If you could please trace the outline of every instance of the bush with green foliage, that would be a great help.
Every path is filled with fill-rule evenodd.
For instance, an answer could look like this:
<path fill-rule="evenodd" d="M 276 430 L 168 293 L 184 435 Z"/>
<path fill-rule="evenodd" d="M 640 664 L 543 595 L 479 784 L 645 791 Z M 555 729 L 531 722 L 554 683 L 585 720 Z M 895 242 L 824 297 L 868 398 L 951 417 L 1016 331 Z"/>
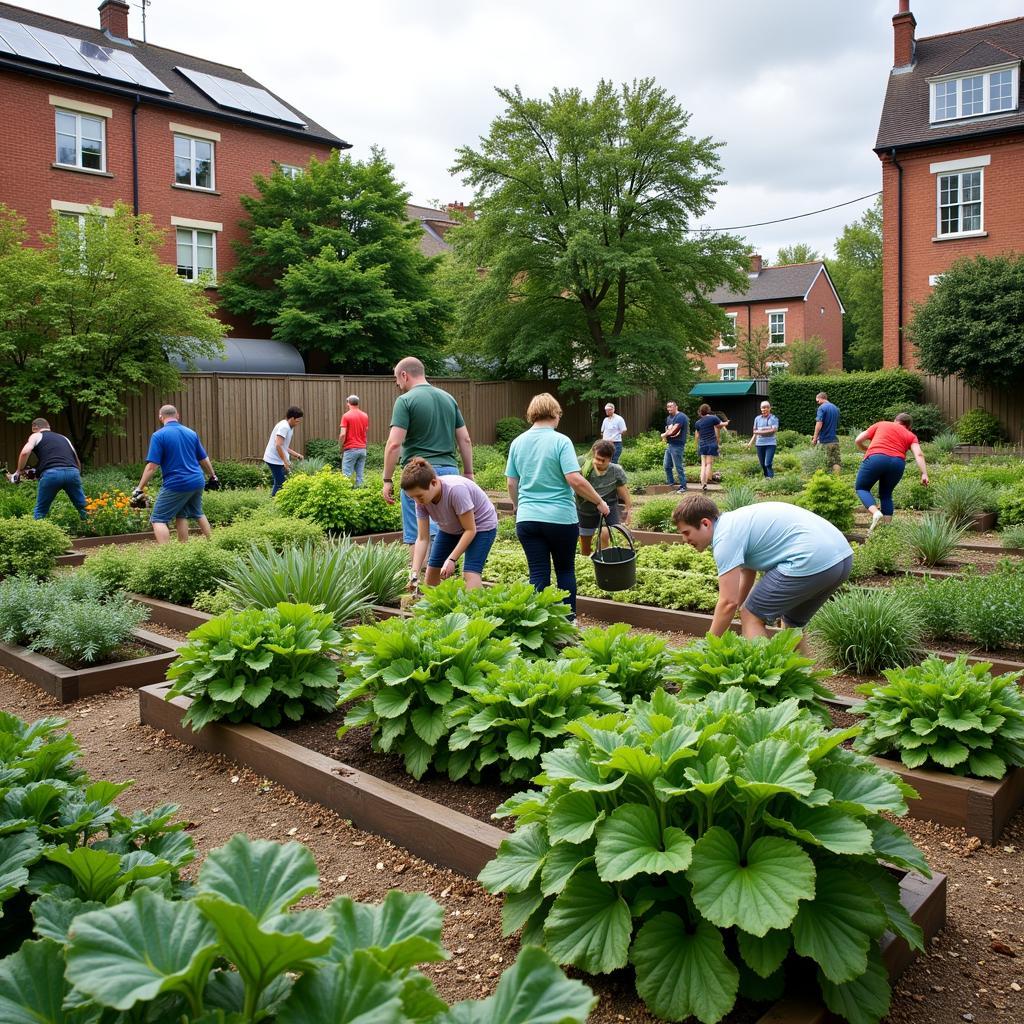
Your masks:
<path fill-rule="evenodd" d="M 854 527 L 854 512 L 858 505 L 857 497 L 847 481 L 822 470 L 816 470 L 797 499 L 797 503 L 802 507 L 826 519 L 842 532 L 848 532 Z"/>
<path fill-rule="evenodd" d="M 30 482 L 25 481 L 16 485 L 9 484 L 4 477 L 0 476 L 0 519 L 31 517 L 36 499 L 36 486 Z"/>
<path fill-rule="evenodd" d="M 342 635 L 335 629 L 332 616 L 307 605 L 281 602 L 274 608 L 253 608 L 223 613 L 191 631 L 166 675 L 173 682 L 164 699 L 184 696 L 192 699 L 183 719 L 197 732 L 213 721 L 250 722 L 269 728 L 278 727 L 284 720 L 299 721 L 311 711 L 332 711 L 337 701 L 339 666 L 329 657 L 341 650 Z"/>
<path fill-rule="evenodd" d="M 336 469 L 340 470 L 342 465 L 342 455 L 337 438 L 310 438 L 305 442 L 304 454 L 307 459 L 314 459 L 323 460 L 329 465 Z"/>
<path fill-rule="evenodd" d="M 269 508 L 271 499 L 269 489 L 262 488 L 204 492 L 203 499 L 203 511 L 213 528 L 227 526 L 246 519 L 260 511 Z"/>
<path fill-rule="evenodd" d="M 1014 487 L 1006 490 L 998 495 L 998 520 L 1000 527 L 1004 530 L 1009 527 L 1024 526 L 1024 482 Z"/>
<path fill-rule="evenodd" d="M 804 483 L 799 473 L 783 473 L 770 478 L 765 478 L 757 483 L 757 492 L 766 495 L 790 495 L 799 493 L 803 489 Z"/>
<path fill-rule="evenodd" d="M 70 549 L 71 543 L 69 535 L 49 521 L 24 518 L 0 520 L 0 578 L 20 574 L 26 574 L 38 577 L 46 577 L 53 570 L 57 557 Z"/>
<path fill-rule="evenodd" d="M 213 589 L 234 562 L 236 556 L 203 539 L 194 539 L 184 543 L 176 542 L 139 549 L 136 561 L 129 575 L 127 590 L 179 604 L 189 604 L 197 592 Z M 92 556 L 87 556 L 85 564 L 86 569 Z"/>
<path fill-rule="evenodd" d="M 648 703 L 638 700 L 621 716 L 594 717 L 572 724 L 569 745 L 543 756 L 542 790 L 519 793 L 498 810 L 517 819 L 516 829 L 479 876 L 486 890 L 505 894 L 502 922 L 506 935 L 521 928 L 523 945 L 540 944 L 559 962 L 596 975 L 634 967 L 637 992 L 654 1015 L 667 1020 L 695 1019 L 713 1024 L 731 1011 L 739 992 L 764 999 L 781 997 L 788 980 L 813 966 L 826 1007 L 853 1024 L 876 1024 L 889 1008 L 890 985 L 878 943 L 887 929 L 922 950 L 923 936 L 900 903 L 899 884 L 887 864 L 930 874 L 922 853 L 883 813 L 903 815 L 912 792 L 898 777 L 841 745 L 859 729 L 830 730 L 793 700 L 758 709 L 751 694 L 735 687 L 689 704 L 658 690 Z"/>
<path fill-rule="evenodd" d="M 934 404 L 904 403 L 895 403 L 884 410 L 881 420 L 893 420 L 898 413 L 906 413 L 911 416 L 912 424 L 911 429 L 922 442 L 930 441 L 937 435 L 948 429 L 943 413 L 940 407 Z"/>
<path fill-rule="evenodd" d="M 797 430 L 787 429 L 781 429 L 776 434 L 776 445 L 779 452 L 801 445 L 807 438 Z"/>
<path fill-rule="evenodd" d="M 919 375 L 902 370 L 884 370 L 871 372 L 860 371 L 833 375 L 801 376 L 782 374 L 769 378 L 768 395 L 774 412 L 787 427 L 809 437 L 813 432 L 817 407 L 815 401 L 816 394 L 823 391 L 829 395 L 829 400 L 840 408 L 842 429 L 853 427 L 863 429 L 875 422 L 886 418 L 885 411 L 895 405 L 917 404 L 921 399 L 923 384 Z"/>
<path fill-rule="evenodd" d="M 639 530 L 666 532 L 674 532 L 675 527 L 672 521 L 672 514 L 679 501 L 677 497 L 668 498 L 654 498 L 634 507 L 632 519 L 634 527 Z"/>
<path fill-rule="evenodd" d="M 642 470 L 663 470 L 664 459 L 666 444 L 657 432 L 640 433 L 633 438 L 627 437 L 624 448 L 618 463 L 628 472 Z"/>
<path fill-rule="evenodd" d="M 960 442 L 956 433 L 949 429 L 944 429 L 940 432 L 937 432 L 930 442 L 932 457 L 940 456 L 943 457 L 948 457 Z"/>
<path fill-rule="evenodd" d="M 855 749 L 870 755 L 891 756 L 897 753 L 906 767 L 951 770 L 956 774 L 1002 779 L 1010 767 L 1024 765 L 1024 696 L 1017 682 L 1022 673 L 1010 673 L 993 677 L 990 663 L 969 664 L 963 654 L 950 663 L 933 657 L 916 666 L 885 671 L 887 684 L 866 684 L 857 688 L 868 700 L 850 710 L 863 717 L 864 729 L 855 742 Z"/>
<path fill-rule="evenodd" d="M 244 462 L 236 460 L 228 460 L 218 459 L 215 465 L 216 472 L 222 489 L 229 490 L 269 488 L 270 484 L 270 475 L 265 462 Z"/>
<path fill-rule="evenodd" d="M 323 543 L 325 535 L 324 528 L 315 522 L 283 515 L 273 507 L 265 507 L 231 525 L 214 531 L 210 542 L 215 546 L 226 551 L 239 552 L 246 550 L 254 544 L 267 544 L 279 551 L 306 544 L 315 546 Z"/>
<path fill-rule="evenodd" d="M 576 646 L 565 651 L 566 657 L 583 659 L 605 674 L 608 686 L 628 702 L 636 695 L 647 699 L 655 689 L 664 685 L 667 671 L 672 661 L 672 654 L 662 638 L 648 634 L 631 632 L 631 627 L 624 623 L 617 623 L 605 628 L 593 627 L 583 631 Z"/>
<path fill-rule="evenodd" d="M 850 580 L 854 582 L 875 575 L 893 575 L 905 568 L 905 547 L 899 529 L 880 527 L 870 534 L 864 542 L 855 546 Z"/>
<path fill-rule="evenodd" d="M 932 510 L 935 506 L 935 493 L 932 485 L 925 486 L 917 473 L 911 472 L 902 479 L 895 489 L 893 496 L 896 508 L 923 511 Z"/>
<path fill-rule="evenodd" d="M 786 358 L 788 365 L 785 372 L 799 376 L 809 376 L 823 374 L 826 370 L 828 362 L 828 354 L 823 340 L 817 336 L 813 336 L 807 339 L 796 338 L 786 346 Z"/>
<path fill-rule="evenodd" d="M 935 506 L 955 525 L 966 527 L 977 517 L 986 513 L 996 511 L 998 504 L 995 489 L 989 484 L 973 475 L 949 474 L 934 483 Z"/>
<path fill-rule="evenodd" d="M 833 597 L 815 614 L 809 626 L 809 632 L 824 661 L 839 670 L 850 670 L 863 675 L 875 675 L 886 669 L 908 665 L 919 657 L 923 630 L 921 620 L 911 602 L 902 598 L 901 592 L 878 588 L 849 587 Z"/>
<path fill-rule="evenodd" d="M 1000 540 L 1003 547 L 1009 549 L 1024 549 L 1024 524 L 1020 524 L 1004 529 L 1000 535 Z"/>
<path fill-rule="evenodd" d="M 507 452 L 508 448 L 515 439 L 529 428 L 530 424 L 523 417 L 511 416 L 500 418 L 495 425 L 495 446 Z"/>
<path fill-rule="evenodd" d="M 900 524 L 898 530 L 900 536 L 913 561 L 920 565 L 929 567 L 941 564 L 948 559 L 965 533 L 965 527 L 958 525 L 945 515 L 938 513 L 927 513 L 917 522 L 908 521 Z"/>
<path fill-rule="evenodd" d="M 439 618 L 454 612 L 461 612 L 471 617 L 484 617 L 497 623 L 492 634 L 497 639 L 511 638 L 528 658 L 552 659 L 558 657 L 562 649 L 576 639 L 578 632 L 569 619 L 572 609 L 563 601 L 567 593 L 552 586 L 538 592 L 527 582 L 509 583 L 470 590 L 459 579 L 451 578 L 434 587 L 425 588 L 413 611 L 414 618 Z"/>
<path fill-rule="evenodd" d="M 351 534 L 360 534 L 395 531 L 401 528 L 401 513 L 399 504 L 390 505 L 385 502 L 378 487 L 370 480 L 362 487 L 355 487 L 351 480 L 330 469 L 324 469 L 314 474 L 292 474 L 275 497 L 275 505 L 286 515 L 308 520 L 327 530 Z"/>
<path fill-rule="evenodd" d="M 979 408 L 975 408 L 964 413 L 956 423 L 954 429 L 960 444 L 979 446 L 995 446 L 1005 440 L 1006 434 L 998 418 L 990 412 Z"/>

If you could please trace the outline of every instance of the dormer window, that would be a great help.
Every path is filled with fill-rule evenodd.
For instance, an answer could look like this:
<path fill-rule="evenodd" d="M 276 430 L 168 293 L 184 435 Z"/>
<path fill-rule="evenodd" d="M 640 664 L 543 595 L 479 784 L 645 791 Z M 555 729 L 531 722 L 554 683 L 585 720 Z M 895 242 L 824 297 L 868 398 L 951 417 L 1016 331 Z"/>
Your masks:
<path fill-rule="evenodd" d="M 1003 112 L 1016 109 L 1018 102 L 1019 64 L 1008 67 L 980 70 L 972 74 L 941 78 L 930 82 L 931 104 L 930 122 L 934 123 L 955 119 Z"/>

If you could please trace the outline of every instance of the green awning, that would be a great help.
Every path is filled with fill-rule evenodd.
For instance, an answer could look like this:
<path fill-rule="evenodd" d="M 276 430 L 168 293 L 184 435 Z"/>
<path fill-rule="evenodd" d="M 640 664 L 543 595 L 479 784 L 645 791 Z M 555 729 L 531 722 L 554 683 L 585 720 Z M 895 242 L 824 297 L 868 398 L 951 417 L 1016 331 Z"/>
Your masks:
<path fill-rule="evenodd" d="M 703 397 L 740 397 L 755 394 L 757 382 L 752 380 L 739 380 L 735 381 L 709 382 L 697 384 L 690 392 L 690 396 Z"/>

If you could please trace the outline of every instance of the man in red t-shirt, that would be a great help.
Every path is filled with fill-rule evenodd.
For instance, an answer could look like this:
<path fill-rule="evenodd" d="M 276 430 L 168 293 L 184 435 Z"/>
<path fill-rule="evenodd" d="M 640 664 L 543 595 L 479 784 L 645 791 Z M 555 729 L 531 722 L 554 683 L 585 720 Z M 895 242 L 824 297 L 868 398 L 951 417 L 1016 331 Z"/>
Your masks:
<path fill-rule="evenodd" d="M 869 533 L 882 521 L 890 521 L 894 512 L 893 492 L 903 476 L 906 466 L 906 453 L 912 451 L 921 473 L 921 483 L 927 487 L 929 481 L 926 463 L 917 437 L 911 430 L 912 420 L 908 413 L 899 413 L 892 422 L 881 421 L 874 424 L 858 435 L 854 443 L 866 453 L 856 477 L 855 488 L 860 499 L 872 516 Z M 877 505 L 870 490 L 877 481 L 879 488 L 879 499 Z"/>
<path fill-rule="evenodd" d="M 339 445 L 342 455 L 342 473 L 350 477 L 354 476 L 356 486 L 361 486 L 363 482 L 367 450 L 367 439 L 369 416 L 359 408 L 360 398 L 354 394 L 347 397 L 347 410 L 341 418 L 339 437 Z"/>

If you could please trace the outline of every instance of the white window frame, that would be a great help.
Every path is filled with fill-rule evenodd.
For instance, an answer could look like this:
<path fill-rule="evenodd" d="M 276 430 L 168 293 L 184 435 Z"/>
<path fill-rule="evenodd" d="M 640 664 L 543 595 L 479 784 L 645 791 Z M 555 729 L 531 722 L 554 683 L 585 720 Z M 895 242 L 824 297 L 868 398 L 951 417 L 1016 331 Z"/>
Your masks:
<path fill-rule="evenodd" d="M 106 118 L 97 114 L 87 113 L 65 107 L 57 106 L 55 110 L 54 123 L 55 165 L 59 167 L 68 167 L 94 173 L 107 173 L 107 163 Z M 101 164 L 99 168 L 86 167 L 82 162 L 82 118 L 97 122 L 100 126 Z M 58 135 L 67 134 L 59 130 L 59 119 L 61 115 L 75 118 L 75 128 L 76 163 L 70 164 L 61 161 L 59 145 L 57 139 Z"/>
<path fill-rule="evenodd" d="M 172 224 L 175 228 L 175 266 L 180 278 L 191 283 L 201 283 L 205 287 L 216 287 L 217 279 L 217 236 L 223 225 L 208 222 L 188 221 L 172 217 Z M 199 233 L 210 234 L 212 242 L 212 269 L 206 277 L 198 271 Z M 177 262 L 177 247 L 179 243 L 179 235 L 186 232 L 190 235 L 191 251 L 191 274 L 183 274 L 179 271 L 184 265 Z"/>
<path fill-rule="evenodd" d="M 777 373 L 782 372 L 788 369 L 789 365 L 788 361 L 774 361 L 765 363 L 769 378 L 770 377 Z"/>
<path fill-rule="evenodd" d="M 718 351 L 724 351 L 736 349 L 737 339 L 737 334 L 736 332 L 738 313 L 726 313 L 725 315 L 731 322 L 731 330 L 719 336 L 719 340 Z M 732 338 L 731 344 L 726 343 L 727 338 Z"/>
<path fill-rule="evenodd" d="M 283 163 L 277 163 L 277 166 L 284 175 L 294 181 L 303 175 L 305 168 L 300 166 Z"/>
<path fill-rule="evenodd" d="M 1013 113 L 1017 110 L 1019 102 L 1019 62 L 976 69 L 969 72 L 961 72 L 929 79 L 929 120 L 931 124 L 941 124 L 952 120 Z M 1010 106 L 992 109 L 991 89 L 993 76 L 1002 72 L 1010 72 L 1011 78 Z M 977 78 L 983 78 L 983 95 L 982 110 L 968 113 L 963 113 L 963 82 Z M 945 86 L 951 82 L 955 83 L 956 97 L 955 110 L 953 114 L 938 116 L 937 109 L 937 94 L 939 86 Z"/>
<path fill-rule="evenodd" d="M 768 337 L 767 348 L 784 348 L 786 344 L 786 336 L 788 307 L 777 309 L 769 309 L 765 311 L 768 323 Z M 772 316 L 782 316 L 782 342 L 777 342 L 772 340 L 773 336 L 772 329 Z"/>
<path fill-rule="evenodd" d="M 719 363 L 717 366 L 720 381 L 725 382 L 732 382 L 738 380 L 738 371 L 739 367 L 738 363 Z M 725 375 L 731 371 L 732 376 Z"/>
<path fill-rule="evenodd" d="M 194 189 L 200 191 L 213 192 L 216 188 L 216 151 L 217 143 L 214 139 L 187 134 L 183 132 L 173 132 L 173 138 L 174 182 L 177 187 Z M 196 142 L 208 144 L 210 148 L 210 186 L 196 184 L 197 178 Z M 189 142 L 190 179 L 189 183 L 177 182 L 177 163 L 178 157 L 176 151 L 178 140 Z"/>
<path fill-rule="evenodd" d="M 985 182 L 984 166 L 980 163 L 972 166 L 955 166 L 970 161 L 949 161 L 943 170 L 936 172 L 936 240 L 966 237 L 976 237 L 985 234 L 984 204 Z M 977 173 L 979 177 L 980 198 L 977 203 L 979 210 L 979 225 L 963 231 L 963 205 L 975 205 L 974 203 L 967 204 L 963 203 L 963 175 Z M 958 201 L 956 205 L 958 210 L 958 231 L 942 231 L 942 186 L 943 180 L 953 177 L 958 179 L 957 187 Z"/>

